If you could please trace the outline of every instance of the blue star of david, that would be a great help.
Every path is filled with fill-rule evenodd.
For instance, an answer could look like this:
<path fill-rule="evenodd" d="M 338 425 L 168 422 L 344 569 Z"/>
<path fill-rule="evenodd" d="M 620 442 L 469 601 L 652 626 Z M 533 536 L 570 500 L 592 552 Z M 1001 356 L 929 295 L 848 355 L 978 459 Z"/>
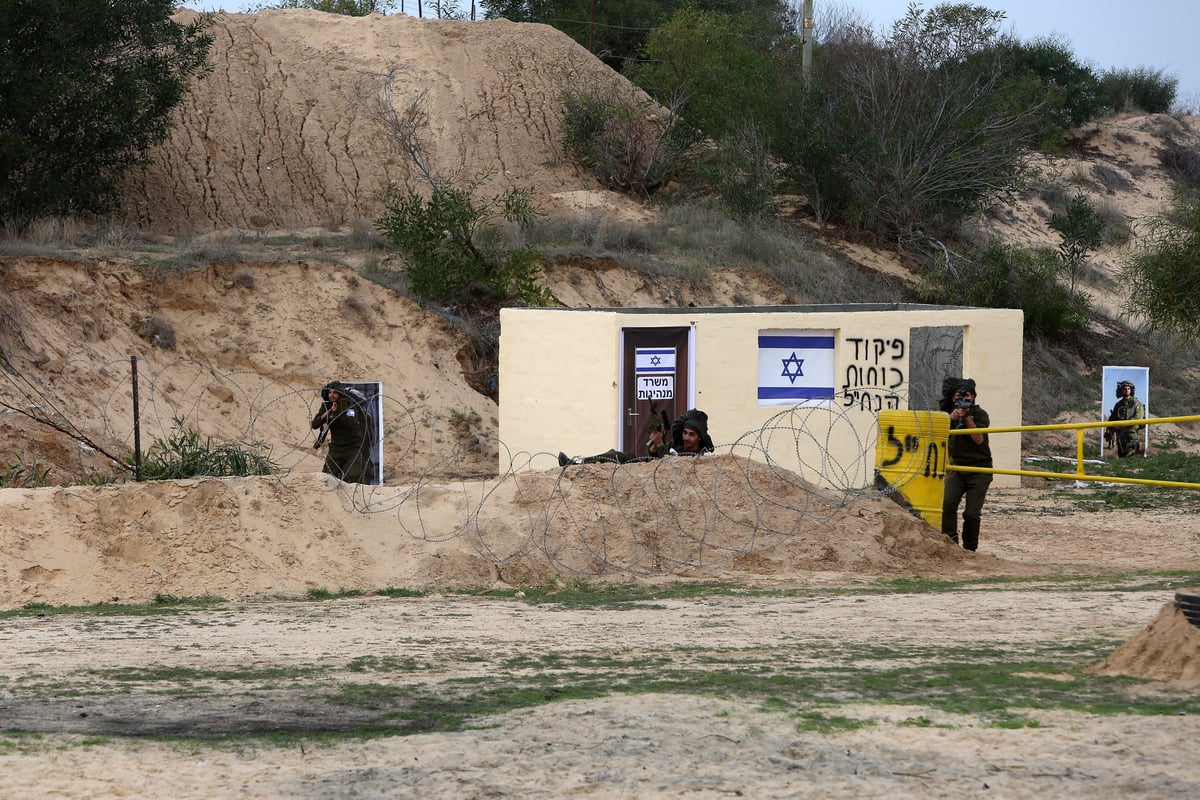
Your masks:
<path fill-rule="evenodd" d="M 796 378 L 805 376 L 802 370 L 804 359 L 798 358 L 794 350 L 790 357 L 780 360 L 784 367 L 780 375 L 789 379 L 790 383 L 794 385 Z"/>
<path fill-rule="evenodd" d="M 652 366 L 659 366 L 661 362 L 660 356 L 655 355 L 651 357 L 650 362 Z"/>

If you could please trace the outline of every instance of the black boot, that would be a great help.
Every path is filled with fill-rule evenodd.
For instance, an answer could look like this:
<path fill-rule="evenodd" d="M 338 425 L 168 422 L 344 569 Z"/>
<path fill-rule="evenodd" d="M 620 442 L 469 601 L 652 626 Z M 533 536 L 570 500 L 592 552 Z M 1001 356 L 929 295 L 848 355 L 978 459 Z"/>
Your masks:
<path fill-rule="evenodd" d="M 560 467 L 564 467 L 572 464 L 572 459 L 567 456 L 562 452 L 558 452 L 558 463 Z"/>
<path fill-rule="evenodd" d="M 964 518 L 962 532 L 962 542 L 964 549 L 971 551 L 976 551 L 978 546 L 981 520 L 977 519 Z"/>

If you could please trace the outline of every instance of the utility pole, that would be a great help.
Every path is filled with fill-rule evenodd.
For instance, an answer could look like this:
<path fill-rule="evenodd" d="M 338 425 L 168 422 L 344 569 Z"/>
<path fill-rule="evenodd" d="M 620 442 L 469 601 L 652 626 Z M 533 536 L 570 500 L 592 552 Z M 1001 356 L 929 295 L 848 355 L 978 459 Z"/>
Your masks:
<path fill-rule="evenodd" d="M 803 0 L 802 15 L 802 77 L 806 87 L 810 85 L 811 79 L 813 36 L 813 0 Z"/>

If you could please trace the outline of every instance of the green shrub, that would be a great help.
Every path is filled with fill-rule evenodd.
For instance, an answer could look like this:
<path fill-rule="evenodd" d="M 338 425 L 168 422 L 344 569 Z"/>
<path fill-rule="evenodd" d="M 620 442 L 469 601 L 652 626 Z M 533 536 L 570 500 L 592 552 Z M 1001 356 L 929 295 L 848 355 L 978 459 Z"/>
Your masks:
<path fill-rule="evenodd" d="M 1177 209 L 1173 221 L 1162 219 L 1150 221 L 1146 232 L 1121 267 L 1120 276 L 1128 289 L 1127 310 L 1130 314 L 1145 318 L 1153 328 L 1192 340 L 1200 336 L 1200 305 L 1195 301 L 1200 294 L 1200 202 L 1194 202 Z"/>
<path fill-rule="evenodd" d="M 1009 60 L 1009 80 L 1033 79 L 1037 83 L 1048 102 L 1045 113 L 1060 134 L 1099 116 L 1107 110 L 1107 99 L 1101 88 L 1100 81 L 1089 67 L 1077 61 L 1068 43 L 1057 36 L 1047 36 L 1020 43 L 1006 43 Z"/>
<path fill-rule="evenodd" d="M 1163 71 L 1142 66 L 1134 68 L 1113 69 L 1105 72 L 1101 77 L 1101 87 L 1110 107 L 1119 112 L 1139 110 L 1146 113 L 1168 113 L 1174 103 L 1178 85 L 1178 78 L 1165 75 Z"/>
<path fill-rule="evenodd" d="M 199 432 L 194 428 L 186 427 L 184 418 L 175 417 L 173 431 L 165 438 L 157 438 L 143 459 L 141 473 L 143 478 L 149 480 L 167 480 L 201 476 L 224 477 L 239 477 L 274 474 L 279 468 L 269 457 L 269 451 L 262 442 L 214 444 L 210 438 L 201 439 Z M 132 471 L 134 464 L 131 458 L 126 464 Z"/>
<path fill-rule="evenodd" d="M 1088 254 L 1100 246 L 1103 240 L 1105 222 L 1083 193 L 1076 193 L 1064 212 L 1052 215 L 1049 221 L 1049 226 L 1061 235 L 1061 240 L 1058 249 L 1058 255 L 1068 273 L 1070 281 L 1070 290 L 1074 292 L 1077 278 L 1086 263 Z"/>
<path fill-rule="evenodd" d="M 1024 335 L 1028 338 L 1057 338 L 1087 326 L 1090 300 L 1084 294 L 1074 294 L 1058 281 L 1060 262 L 1053 253 L 1029 251 L 994 238 L 986 244 L 962 256 L 942 257 L 934 268 L 921 276 L 917 294 L 923 301 L 946 305 L 958 305 L 991 308 L 1020 308 L 1024 313 Z"/>
<path fill-rule="evenodd" d="M 777 176 L 769 145 L 760 130 L 755 125 L 747 125 L 722 138 L 714 163 L 715 173 L 715 185 L 722 202 L 733 214 L 741 216 L 754 216 L 770 210 L 774 204 Z"/>
<path fill-rule="evenodd" d="M 378 230 L 398 248 L 406 258 L 409 281 L 413 294 L 420 299 L 442 303 L 457 303 L 473 285 L 484 284 L 499 300 L 518 299 L 530 305 L 546 305 L 550 300 L 549 291 L 539 285 L 542 256 L 529 246 L 510 249 L 503 244 L 502 237 L 489 235 L 500 219 L 525 227 L 541 214 L 533 206 L 531 189 L 512 189 L 482 201 L 475 199 L 475 192 L 482 181 L 481 177 L 463 188 L 447 180 L 436 184 L 427 199 L 411 189 L 406 190 L 392 189 L 385 195 L 385 213 L 376 223 Z"/>

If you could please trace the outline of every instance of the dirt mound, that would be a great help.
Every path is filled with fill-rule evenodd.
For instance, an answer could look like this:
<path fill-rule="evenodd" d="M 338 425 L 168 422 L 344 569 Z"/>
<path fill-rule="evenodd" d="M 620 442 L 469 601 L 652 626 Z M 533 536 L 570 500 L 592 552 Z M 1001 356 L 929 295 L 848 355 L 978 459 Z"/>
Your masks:
<path fill-rule="evenodd" d="M 1111 655 L 1093 669 L 1096 673 L 1109 675 L 1125 675 L 1168 682 L 1185 686 L 1200 686 L 1200 629 L 1190 623 L 1172 601 L 1164 605 L 1150 625 L 1127 641 Z M 1190 589 L 1190 593 L 1200 593 L 1200 589 Z"/>
<path fill-rule="evenodd" d="M 302 594 L 310 589 L 453 588 L 539 584 L 558 579 L 619 580 L 727 580 L 763 585 L 819 583 L 855 576 L 949 576 L 968 568 L 994 574 L 1025 574 L 1028 567 L 964 551 L 891 502 L 874 496 L 840 497 L 819 491 L 792 474 L 733 455 L 511 474 L 494 481 L 420 483 L 407 486 L 347 487 L 318 474 L 295 473 L 284 478 L 209 479 L 3 491 L 0 495 L 0 607 L 14 607 L 33 602 L 60 604 L 151 600 L 155 595 L 243 597 Z"/>
<path fill-rule="evenodd" d="M 419 102 L 430 122 L 421 136 L 433 171 L 440 176 L 487 174 L 481 192 L 492 192 L 514 186 L 529 187 L 549 203 L 561 192 L 563 208 L 579 208 L 579 191 L 598 188 L 595 180 L 575 170 L 559 151 L 560 94 L 565 83 L 624 81 L 562 32 L 545 25 L 424 19 L 404 15 L 355 17 L 302 10 L 267 10 L 254 14 L 216 14 L 213 20 L 212 72 L 199 80 L 176 113 L 177 125 L 146 171 L 130 180 L 124 195 L 124 214 L 138 227 L 163 232 L 201 232 L 232 227 L 251 230 L 347 224 L 359 218 L 376 219 L 382 209 L 380 193 L 392 185 L 406 186 L 417 177 L 387 138 L 387 130 L 369 109 L 383 76 L 395 69 L 394 97 L 401 112 Z M 606 195 L 599 208 L 635 205 Z M 190 18 L 194 12 L 184 10 L 176 18 Z"/>

